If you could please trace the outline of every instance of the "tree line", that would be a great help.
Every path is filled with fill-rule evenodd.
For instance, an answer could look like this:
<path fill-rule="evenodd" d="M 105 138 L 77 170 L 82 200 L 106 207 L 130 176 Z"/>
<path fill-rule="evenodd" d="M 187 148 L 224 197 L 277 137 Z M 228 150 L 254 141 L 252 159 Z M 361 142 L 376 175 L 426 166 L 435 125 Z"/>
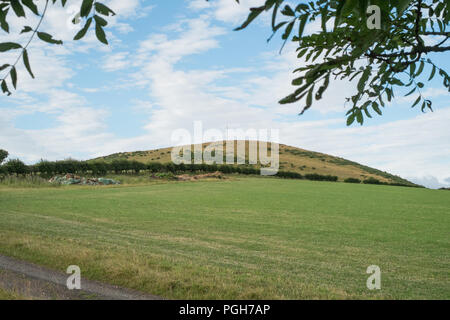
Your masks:
<path fill-rule="evenodd" d="M 189 172 L 193 173 L 202 172 L 214 172 L 218 171 L 227 174 L 261 175 L 260 169 L 249 166 L 205 164 L 179 164 L 154 162 L 144 163 L 134 160 L 114 160 L 110 162 L 100 161 L 82 161 L 70 159 L 59 161 L 52 161 L 42 160 L 33 165 L 27 165 L 18 159 L 10 159 L 4 165 L 0 166 L 0 174 L 21 175 L 42 175 L 49 176 L 61 174 L 82 174 L 105 175 L 109 173 L 120 174 L 138 174 L 144 172 L 150 173 L 167 172 L 176 174 Z M 282 178 L 299 179 L 303 179 L 319 181 L 337 181 L 339 177 L 330 175 L 310 174 L 302 175 L 296 172 L 282 171 L 278 171 L 277 176 Z"/>
<path fill-rule="evenodd" d="M 165 172 L 176 174 L 189 173 L 221 172 L 227 174 L 260 175 L 261 172 L 259 168 L 245 165 L 237 165 L 195 164 L 179 164 L 154 162 L 144 163 L 134 160 L 130 160 L 122 159 L 109 162 L 101 161 L 82 161 L 70 159 L 59 161 L 52 161 L 42 160 L 33 165 L 27 165 L 18 159 L 10 159 L 4 164 L 0 166 L 0 175 L 39 175 L 48 177 L 61 174 L 80 174 L 105 175 L 109 173 L 120 174 L 134 174 L 147 173 L 151 174 Z M 324 175 L 313 173 L 303 175 L 297 172 L 285 171 L 280 171 L 275 175 L 280 178 L 293 179 L 302 179 L 316 181 L 326 181 L 337 182 L 339 177 L 331 175 Z M 353 178 L 348 178 L 343 181 L 347 183 L 357 183 L 398 186 L 406 186 L 410 187 L 415 186 L 405 184 L 384 182 L 371 177 L 364 180 Z"/>

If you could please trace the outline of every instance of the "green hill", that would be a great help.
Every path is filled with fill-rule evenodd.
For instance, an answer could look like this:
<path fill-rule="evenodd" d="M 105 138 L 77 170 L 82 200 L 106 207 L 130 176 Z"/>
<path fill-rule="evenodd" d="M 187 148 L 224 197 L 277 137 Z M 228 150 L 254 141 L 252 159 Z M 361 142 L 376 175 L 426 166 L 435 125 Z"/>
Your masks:
<path fill-rule="evenodd" d="M 338 176 L 340 181 L 350 178 L 354 178 L 362 180 L 370 178 L 374 178 L 384 182 L 416 186 L 415 184 L 398 176 L 345 159 L 321 153 L 306 150 L 282 144 L 279 144 L 279 151 L 280 171 L 286 171 L 297 172 L 301 174 L 310 174 L 331 175 Z M 171 161 L 171 152 L 172 148 L 166 148 L 144 151 L 125 152 L 113 154 L 91 160 L 102 160 L 107 162 L 124 159 L 129 160 L 134 160 L 145 163 L 154 162 L 166 163 Z M 246 159 L 248 162 L 248 141 L 246 141 Z M 209 143 L 203 143 L 203 150 Z M 224 142 L 224 155 L 226 146 L 227 142 Z M 258 164 L 254 167 L 260 167 Z"/>

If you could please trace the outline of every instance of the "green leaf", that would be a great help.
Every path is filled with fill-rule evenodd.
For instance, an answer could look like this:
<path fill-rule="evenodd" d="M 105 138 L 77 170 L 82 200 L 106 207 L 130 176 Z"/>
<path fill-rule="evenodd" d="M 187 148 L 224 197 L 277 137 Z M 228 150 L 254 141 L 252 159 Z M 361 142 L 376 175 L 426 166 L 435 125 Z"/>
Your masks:
<path fill-rule="evenodd" d="M 108 45 L 108 41 L 107 41 L 105 33 L 101 25 L 102 24 L 96 23 L 96 35 L 98 40 L 103 43 L 107 45 Z"/>
<path fill-rule="evenodd" d="M 23 47 L 19 44 L 11 42 L 6 42 L 4 43 L 0 43 L 0 52 L 4 52 L 15 49 L 19 49 Z"/>
<path fill-rule="evenodd" d="M 380 109 L 379 108 L 378 103 L 374 101 L 372 104 L 372 107 L 373 109 L 377 114 L 382 115 L 382 113 Z"/>
<path fill-rule="evenodd" d="M 83 28 L 75 35 L 74 40 L 79 40 L 83 38 L 86 34 L 92 22 L 92 18 L 88 18 Z"/>
<path fill-rule="evenodd" d="M 289 5 L 286 5 L 282 11 L 281 12 L 283 15 L 288 16 L 295 16 L 295 13 Z"/>
<path fill-rule="evenodd" d="M 49 34 L 44 32 L 37 32 L 38 37 L 43 41 L 44 41 L 51 44 L 56 44 L 61 45 L 64 43 L 60 40 L 57 40 L 53 39 L 52 35 Z"/>
<path fill-rule="evenodd" d="M 365 113 L 367 117 L 372 118 L 372 117 L 369 112 L 367 108 L 371 103 L 370 99 L 368 102 L 367 100 L 361 108 L 362 108 L 362 109 Z"/>
<path fill-rule="evenodd" d="M 412 1 L 413 0 L 397 0 L 394 2 L 394 4 L 397 10 L 398 16 L 401 16 L 406 9 Z"/>
<path fill-rule="evenodd" d="M 358 109 L 356 112 L 356 114 L 357 122 L 361 124 L 362 125 L 364 121 L 364 120 L 361 109 Z"/>
<path fill-rule="evenodd" d="M 410 64 L 410 76 L 413 77 L 415 72 L 416 64 L 414 63 L 416 62 Z"/>
<path fill-rule="evenodd" d="M 97 2 L 95 4 L 95 10 L 99 13 L 106 16 L 109 16 L 110 12 L 112 16 L 116 15 L 117 14 L 108 7 L 101 3 Z"/>
<path fill-rule="evenodd" d="M 103 27 L 107 26 L 108 22 L 104 19 L 101 17 L 97 15 L 94 15 L 94 18 L 97 24 L 99 24 Z"/>
<path fill-rule="evenodd" d="M 2 92 L 7 94 L 8 96 L 12 94 L 11 93 L 9 90 L 5 80 L 4 79 L 1 83 L 1 86 Z"/>
<path fill-rule="evenodd" d="M 341 21 L 342 14 L 342 10 L 346 2 L 346 0 L 340 0 L 342 1 L 338 1 L 338 5 L 336 11 L 335 26 L 335 30 L 338 27 Z"/>
<path fill-rule="evenodd" d="M 80 14 L 83 17 L 87 17 L 92 9 L 94 0 L 83 0 L 81 7 Z"/>
<path fill-rule="evenodd" d="M 305 27 L 306 24 L 309 16 L 309 14 L 304 14 L 306 15 L 302 15 L 299 20 L 299 38 L 301 38 L 303 34 Z"/>
<path fill-rule="evenodd" d="M 415 92 L 415 91 L 417 87 L 414 87 L 411 91 L 404 95 L 407 96 L 408 96 Z"/>
<path fill-rule="evenodd" d="M 10 74 L 12 82 L 13 85 L 16 90 L 17 87 L 17 72 L 15 67 L 13 65 L 10 72 Z"/>
<path fill-rule="evenodd" d="M 31 27 L 27 26 L 25 26 L 22 30 L 20 34 L 27 33 L 33 31 L 33 29 Z"/>
<path fill-rule="evenodd" d="M 284 33 L 283 32 L 282 38 L 283 40 L 287 40 L 289 37 L 292 31 L 293 25 L 294 27 L 295 20 L 294 20 L 290 22 L 287 26 Z"/>
<path fill-rule="evenodd" d="M 313 95 L 314 85 L 313 85 L 308 92 L 307 98 L 306 101 L 306 105 L 301 112 L 300 115 L 303 115 L 305 111 L 309 109 L 311 107 L 313 99 Z"/>
<path fill-rule="evenodd" d="M 347 126 L 351 126 L 349 125 L 353 124 L 354 120 L 355 120 L 355 116 L 356 116 L 354 112 L 347 118 Z"/>
<path fill-rule="evenodd" d="M 0 10 L 0 26 L 5 32 L 9 33 L 9 25 L 6 20 L 7 12 L 8 14 L 8 9 L 4 10 Z"/>
<path fill-rule="evenodd" d="M 419 76 L 422 72 L 424 68 L 424 61 L 421 61 L 419 68 L 416 74 L 415 73 L 415 77 Z"/>
<path fill-rule="evenodd" d="M 17 17 L 25 17 L 25 13 L 22 4 L 18 1 L 20 0 L 10 0 L 11 6 Z"/>
<path fill-rule="evenodd" d="M 436 67 L 433 65 L 432 71 L 428 80 L 429 81 L 430 81 L 434 78 L 436 71 Z"/>
<path fill-rule="evenodd" d="M 30 9 L 35 15 L 39 15 L 38 9 L 36 5 L 33 0 L 22 0 L 23 5 L 24 5 Z"/>
<path fill-rule="evenodd" d="M 421 96 L 419 96 L 414 103 L 411 108 L 414 108 L 421 100 Z"/>
<path fill-rule="evenodd" d="M 28 54 L 26 49 L 24 49 L 22 57 L 23 57 L 23 61 L 26 68 L 28 72 L 32 78 L 35 78 L 30 66 Z"/>
<path fill-rule="evenodd" d="M 363 73 L 363 74 L 360 79 L 357 86 L 360 93 L 364 91 L 365 86 L 371 73 L 372 68 L 369 66 L 368 66 Z"/>
<path fill-rule="evenodd" d="M 11 65 L 9 64 L 5 64 L 1 66 L 0 67 L 0 71 L 2 71 Z"/>
<path fill-rule="evenodd" d="M 250 9 L 250 13 L 248 16 L 246 21 L 239 27 L 234 29 L 234 31 L 238 31 L 243 29 L 245 28 L 255 19 L 264 11 L 265 7 L 266 6 L 260 6 L 262 7 L 252 8 Z"/>

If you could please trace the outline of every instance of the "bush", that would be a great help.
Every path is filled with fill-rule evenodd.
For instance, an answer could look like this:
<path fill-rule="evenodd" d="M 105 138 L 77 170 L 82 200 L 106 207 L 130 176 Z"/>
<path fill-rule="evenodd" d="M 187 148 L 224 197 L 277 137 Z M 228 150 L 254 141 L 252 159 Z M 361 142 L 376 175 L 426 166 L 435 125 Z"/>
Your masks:
<path fill-rule="evenodd" d="M 348 178 L 344 180 L 344 182 L 349 183 L 359 183 L 357 184 L 361 183 L 361 180 L 356 178 Z"/>
<path fill-rule="evenodd" d="M 41 173 L 42 174 L 53 175 L 51 174 L 55 173 L 55 164 L 54 162 L 50 162 L 45 160 L 42 160 L 35 165 L 37 171 Z"/>
<path fill-rule="evenodd" d="M 151 162 L 147 164 L 147 169 L 152 172 L 154 173 L 158 172 L 162 170 L 163 166 L 161 163 L 157 162 Z"/>
<path fill-rule="evenodd" d="M 21 160 L 17 159 L 12 159 L 8 161 L 7 161 L 4 167 L 9 174 L 17 174 L 15 175 L 24 174 L 28 173 L 28 168 Z"/>
<path fill-rule="evenodd" d="M 363 181 L 364 184 L 376 184 L 378 185 L 383 183 L 379 180 L 372 177 L 369 178 Z"/>
<path fill-rule="evenodd" d="M 315 174 L 316 173 L 312 174 L 306 174 L 305 177 L 306 179 L 316 181 L 330 181 L 335 182 L 339 179 L 338 178 L 337 176 L 325 175 Z"/>
<path fill-rule="evenodd" d="M 283 171 L 279 171 L 276 176 L 283 178 L 298 179 L 303 179 L 303 176 L 301 174 L 294 172 Z"/>
<path fill-rule="evenodd" d="M 108 171 L 108 166 L 106 162 L 101 161 L 97 161 L 95 162 L 90 162 L 88 165 L 89 170 L 93 172 L 91 173 L 94 175 L 103 175 L 107 173 Z"/>
<path fill-rule="evenodd" d="M 147 167 L 146 165 L 138 161 L 134 160 L 129 163 L 130 169 L 132 169 L 137 175 L 141 170 L 145 170 Z"/>

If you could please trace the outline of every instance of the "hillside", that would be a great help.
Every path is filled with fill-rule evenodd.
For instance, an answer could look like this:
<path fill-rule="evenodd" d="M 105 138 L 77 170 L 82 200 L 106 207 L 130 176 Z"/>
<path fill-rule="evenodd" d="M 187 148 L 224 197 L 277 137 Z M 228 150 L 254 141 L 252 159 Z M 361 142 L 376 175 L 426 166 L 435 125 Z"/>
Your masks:
<path fill-rule="evenodd" d="M 315 173 L 323 175 L 331 175 L 338 176 L 340 181 L 342 181 L 347 178 L 356 178 L 362 180 L 372 177 L 383 182 L 404 184 L 409 185 L 416 185 L 402 178 L 377 169 L 373 168 L 348 160 L 326 154 L 310 151 L 282 144 L 280 144 L 279 149 L 280 171 L 288 171 L 297 172 L 301 174 L 308 174 Z M 154 150 L 117 153 L 101 157 L 91 160 L 102 160 L 107 162 L 124 159 L 129 160 L 134 160 L 145 163 L 152 162 L 157 162 L 166 163 L 171 161 L 171 152 L 172 148 L 163 148 Z M 248 142 L 246 142 L 246 158 L 248 161 Z M 209 143 L 203 143 L 203 150 Z M 224 142 L 224 153 L 225 155 L 226 142 Z"/>

